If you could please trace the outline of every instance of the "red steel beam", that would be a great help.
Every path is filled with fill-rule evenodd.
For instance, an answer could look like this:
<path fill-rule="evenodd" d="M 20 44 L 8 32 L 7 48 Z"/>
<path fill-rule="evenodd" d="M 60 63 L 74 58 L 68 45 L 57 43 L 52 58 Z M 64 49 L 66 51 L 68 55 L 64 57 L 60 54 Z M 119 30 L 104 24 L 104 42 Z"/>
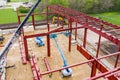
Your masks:
<path fill-rule="evenodd" d="M 87 80 L 95 80 L 99 78 L 103 77 L 110 74 L 114 74 L 113 73 L 120 70 L 120 66 L 119 68 L 116 68 L 107 72 L 99 74 L 93 77 L 86 79 Z M 119 80 L 116 78 L 117 79 L 112 78 L 108 80 Z M 110 75 L 112 76 L 114 75 Z"/>
<path fill-rule="evenodd" d="M 46 33 L 41 33 L 37 34 L 27 35 L 23 36 L 26 38 L 33 38 L 37 36 L 46 36 L 48 34 Z"/>
<path fill-rule="evenodd" d="M 53 6 L 48 6 L 48 10 L 49 9 L 55 13 L 65 17 L 68 19 L 70 19 L 71 17 L 72 21 L 73 21 L 78 23 L 82 25 L 86 24 L 86 20 L 90 21 L 94 21 L 94 23 L 96 23 L 110 27 L 115 29 L 119 29 L 119 26 L 114 25 L 112 24 L 99 19 L 91 17 L 87 15 L 76 11 L 71 9 L 67 8 L 57 5 L 51 5 Z M 105 32 L 100 32 L 99 29 L 98 31 L 96 27 L 95 29 L 95 27 L 91 25 L 88 25 L 83 27 L 87 28 L 96 33 L 109 40 L 118 45 L 120 45 L 120 40 L 118 39 L 114 36 L 111 34 L 110 36 L 109 34 Z M 76 17 L 79 16 L 80 16 L 80 18 Z"/>
<path fill-rule="evenodd" d="M 117 67 L 120 55 L 117 55 L 116 60 L 114 67 L 115 69 Z M 119 45 L 119 50 L 117 51 L 120 51 L 120 47 Z"/>
<path fill-rule="evenodd" d="M 30 35 L 26 35 L 23 37 L 28 38 L 32 38 L 38 36 L 45 36 L 49 34 L 55 33 L 56 32 L 60 32 L 72 29 L 72 30 L 76 29 L 80 29 L 84 27 L 71 28 L 69 29 L 62 29 L 62 27 L 58 27 L 60 28 L 57 28 L 48 32 L 44 33 L 34 34 Z"/>
<path fill-rule="evenodd" d="M 70 35 L 69 38 L 69 49 L 68 49 L 70 53 L 71 49 L 71 43 L 72 35 Z M 69 24 L 70 31 L 72 34 L 72 28 L 71 30 L 72 26 L 72 21 L 70 19 Z"/>
<path fill-rule="evenodd" d="M 96 23 L 102 24 L 113 28 L 117 29 L 120 27 L 116 25 L 114 25 L 111 23 L 106 22 L 102 20 L 92 17 L 80 12 L 67 8 L 62 6 L 56 5 L 51 5 L 47 7 L 55 13 L 59 14 L 63 16 L 65 15 L 66 16 L 76 18 L 74 17 L 79 18 L 76 16 L 80 16 L 82 18 L 87 18 L 89 22 L 90 21 L 94 21 Z M 74 19 L 73 18 L 73 20 L 74 20 Z"/>
<path fill-rule="evenodd" d="M 32 55 L 32 62 L 33 60 L 35 70 L 37 74 L 38 80 L 40 80 L 41 75 L 40 72 L 40 71 L 35 60 L 35 55 Z"/>
<path fill-rule="evenodd" d="M 51 69 L 49 64 L 45 56 L 44 59 L 43 59 L 47 69 L 47 71 L 50 71 Z"/>
<path fill-rule="evenodd" d="M 36 70 L 35 69 L 35 63 L 34 63 L 32 58 L 30 58 L 30 61 L 29 59 L 31 67 L 33 75 L 34 80 L 39 80 L 37 74 Z"/>
<path fill-rule="evenodd" d="M 41 12 L 43 13 L 32 13 L 31 16 L 34 15 L 35 16 L 43 14 L 45 15 L 48 13 L 45 12 Z M 18 14 L 18 17 L 24 17 L 28 14 Z M 48 12 L 49 15 L 50 14 L 56 14 L 53 12 Z"/>
<path fill-rule="evenodd" d="M 49 64 L 45 56 L 44 59 L 43 59 L 47 69 L 47 71 L 50 71 L 51 69 Z M 51 72 L 49 76 L 52 76 L 52 74 Z"/>
<path fill-rule="evenodd" d="M 76 64 L 73 64 L 65 67 L 67 67 L 59 68 L 59 69 L 50 70 L 51 71 L 43 72 L 43 73 L 41 73 L 41 75 L 45 75 L 50 73 L 57 72 L 57 71 L 60 71 L 67 68 L 71 68 L 71 67 L 79 66 L 94 61 L 95 60 L 99 61 L 100 60 L 105 58 L 107 58 L 112 56 L 120 55 L 120 52 L 114 53 L 109 55 L 106 55 L 99 58 L 93 59 L 91 58 L 91 56 L 88 55 L 88 56 L 86 56 L 89 60 L 86 61 L 83 61 L 84 62 L 76 63 Z M 105 69 L 101 67 L 101 71 L 102 69 Z M 81 50 L 84 51 L 84 50 Z M 99 65 L 98 65 L 100 67 Z M 83 48 L 84 49 L 84 48 Z M 85 55 L 86 55 L 86 54 Z M 104 71 L 104 70 L 103 71 Z"/>
<path fill-rule="evenodd" d="M 60 71 L 67 68 L 70 68 L 82 65 L 88 63 L 92 61 L 94 61 L 94 59 L 92 59 L 90 60 L 85 61 L 78 63 L 74 64 L 64 67 L 57 69 L 52 70 L 41 73 L 41 75 L 45 75 L 51 73 Z"/>
<path fill-rule="evenodd" d="M 35 31 L 35 21 L 33 13 L 31 16 L 32 16 L 32 23 Z"/>
<path fill-rule="evenodd" d="M 19 36 L 19 43 L 21 55 L 23 65 L 24 64 L 26 64 L 27 63 L 25 51 L 24 47 L 23 38 L 22 36 L 23 35 Z"/>
<path fill-rule="evenodd" d="M 77 50 L 85 57 L 89 60 L 89 59 L 95 59 L 94 63 L 95 61 L 95 64 L 93 64 L 93 68 L 91 69 L 93 69 L 92 71 L 94 72 L 91 74 L 92 78 L 95 74 L 95 73 L 93 70 L 96 70 L 94 69 L 96 68 L 103 73 L 109 71 L 99 60 L 95 60 L 97 59 L 95 58 L 94 57 L 89 54 L 91 53 L 87 53 L 89 52 L 82 47 L 78 45 L 77 46 Z M 114 80 L 116 80 L 116 77 L 112 76 L 108 77 L 108 79 L 113 80 L 114 77 Z M 106 56 L 109 57 L 109 56 L 110 55 Z M 103 58 L 98 58 L 101 59 Z M 104 56 L 104 58 L 105 58 L 105 57 Z"/>
<path fill-rule="evenodd" d="M 47 53 L 49 57 L 51 56 L 50 45 L 50 39 L 48 34 L 47 37 Z"/>
<path fill-rule="evenodd" d="M 75 34 L 75 40 L 77 40 L 77 23 L 76 21 L 76 25 Z"/>
<path fill-rule="evenodd" d="M 25 37 L 23 38 L 25 51 L 26 60 L 29 61 L 29 59 L 28 48 L 27 39 Z"/>
<path fill-rule="evenodd" d="M 87 35 L 87 30 L 89 29 L 85 28 L 84 31 L 84 36 L 83 47 L 85 48 L 86 47 Z"/>
<path fill-rule="evenodd" d="M 99 35 L 98 43 L 97 47 L 96 56 L 97 59 L 99 53 L 101 41 L 101 35 Z M 100 31 L 102 31 L 103 26 L 101 25 Z"/>

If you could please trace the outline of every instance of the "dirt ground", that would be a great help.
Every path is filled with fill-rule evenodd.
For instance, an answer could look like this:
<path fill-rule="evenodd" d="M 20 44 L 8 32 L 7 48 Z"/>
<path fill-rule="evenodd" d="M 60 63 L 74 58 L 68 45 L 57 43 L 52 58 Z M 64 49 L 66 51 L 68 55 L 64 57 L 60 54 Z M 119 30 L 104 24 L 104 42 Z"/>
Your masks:
<path fill-rule="evenodd" d="M 47 43 L 46 36 L 44 36 L 43 38 L 42 36 L 44 44 L 46 45 L 42 47 L 38 47 L 34 41 L 34 38 L 27 39 L 28 43 L 28 48 L 30 56 L 31 54 L 35 54 L 36 61 L 41 73 L 47 71 L 46 67 L 43 60 L 44 58 L 45 57 L 46 57 L 52 70 L 55 69 L 61 68 L 63 66 L 63 62 L 60 55 L 55 43 L 55 42 L 52 38 L 51 41 L 51 57 L 47 57 Z M 15 64 L 15 67 L 7 69 L 6 76 L 6 80 L 33 80 L 33 76 L 29 62 L 25 65 L 22 64 L 20 51 L 18 41 L 16 41 L 16 42 L 10 50 L 7 57 L 7 66 L 10 66 Z M 77 45 L 72 45 L 72 49 L 70 53 L 68 50 L 68 37 L 64 36 L 63 34 L 59 34 L 57 38 L 57 40 L 66 58 L 69 65 L 77 63 L 88 60 L 86 59 L 77 51 L 76 46 Z M 52 74 L 52 77 L 49 77 L 49 75 L 46 75 L 42 77 L 42 80 L 80 80 L 78 79 L 82 80 L 90 76 L 91 72 L 91 68 L 86 64 L 80 66 L 72 68 L 73 73 L 71 77 L 62 78 L 61 76 L 61 72 L 56 72 Z M 91 34 L 89 35 L 90 39 L 89 38 L 88 43 L 91 42 L 92 44 L 90 45 L 95 46 L 96 46 L 95 44 L 98 38 L 94 37 L 96 38 L 92 41 L 91 40 L 93 36 L 98 36 L 90 32 Z M 40 30 L 33 31 L 33 29 L 30 29 L 32 30 L 24 34 L 27 35 L 38 33 L 44 32 L 47 30 L 44 30 L 44 29 L 40 31 Z M 11 36 L 12 35 L 5 35 L 5 39 L 4 44 L 6 43 Z M 81 31 L 80 30 L 79 34 L 82 34 L 78 36 L 80 36 L 84 33 Z M 0 47 L 0 51 L 2 48 L 3 47 Z M 98 79 L 101 80 L 105 80 L 103 79 Z"/>
<path fill-rule="evenodd" d="M 51 69 L 57 69 L 62 67 L 63 66 L 63 62 L 60 56 L 59 52 L 53 39 L 51 39 L 51 57 L 47 57 L 47 50 L 46 37 L 43 37 L 43 40 L 45 44 L 45 46 L 41 47 L 39 47 L 35 44 L 34 39 L 35 38 L 28 39 L 28 44 L 29 54 L 35 54 L 36 59 L 38 67 L 39 67 L 41 73 L 47 71 L 46 67 L 44 63 L 43 58 L 46 57 L 50 65 Z M 33 76 L 29 62 L 25 65 L 22 64 L 20 51 L 18 41 L 17 41 L 10 50 L 7 56 L 7 66 L 15 65 L 15 67 L 7 69 L 6 76 L 6 80 L 33 80 Z M 90 76 L 91 70 L 91 68 L 86 64 L 82 65 L 81 66 L 72 68 L 72 70 L 73 72 L 71 77 L 62 78 L 61 76 L 61 72 L 57 72 L 53 73 L 51 78 L 50 79 L 49 75 L 46 75 L 42 77 L 42 80 L 77 80 L 81 79 L 81 80 L 85 78 Z M 58 42 L 61 47 L 69 65 L 77 63 L 84 61 L 86 61 L 86 60 L 76 49 L 76 45 L 72 45 L 72 49 L 71 52 L 68 52 L 68 38 L 62 34 L 59 34 L 57 38 Z M 4 44 L 8 41 L 11 36 L 12 35 L 5 35 L 5 42 Z M 32 33 L 38 33 L 42 31 L 37 30 L 35 30 L 37 31 Z M 26 35 L 31 34 L 31 32 L 27 32 Z M 42 30 L 43 33 L 46 30 Z M 3 48 L 1 47 L 0 47 L 1 50 Z"/>

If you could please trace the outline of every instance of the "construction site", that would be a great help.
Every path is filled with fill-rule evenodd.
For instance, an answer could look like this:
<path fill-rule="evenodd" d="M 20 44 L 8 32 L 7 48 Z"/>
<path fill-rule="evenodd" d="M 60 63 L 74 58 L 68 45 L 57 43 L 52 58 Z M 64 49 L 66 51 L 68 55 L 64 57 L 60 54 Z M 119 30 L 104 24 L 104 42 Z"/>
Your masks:
<path fill-rule="evenodd" d="M 18 20 L 18 28 L 9 29 L 3 30 L 4 41 L 0 44 L 0 80 L 119 80 L 120 76 L 120 63 L 119 65 L 120 59 L 119 60 L 120 51 L 119 53 L 120 48 L 120 44 L 119 33 L 120 27 L 111 23 L 89 16 L 88 15 L 68 8 L 58 5 L 50 5 L 46 7 L 46 12 L 38 14 L 36 14 L 32 13 L 35 8 L 38 4 L 40 0 L 38 0 L 35 5 L 31 9 L 28 14 L 23 15 L 17 14 Z M 44 24 L 43 25 L 41 21 L 41 25 L 36 25 L 35 19 L 33 18 L 37 15 L 42 15 L 46 16 L 46 20 Z M 31 24 L 27 24 L 27 19 L 32 16 L 32 20 Z M 21 19 L 22 17 L 26 17 L 25 18 L 22 22 Z M 52 19 L 49 17 L 54 16 Z"/>

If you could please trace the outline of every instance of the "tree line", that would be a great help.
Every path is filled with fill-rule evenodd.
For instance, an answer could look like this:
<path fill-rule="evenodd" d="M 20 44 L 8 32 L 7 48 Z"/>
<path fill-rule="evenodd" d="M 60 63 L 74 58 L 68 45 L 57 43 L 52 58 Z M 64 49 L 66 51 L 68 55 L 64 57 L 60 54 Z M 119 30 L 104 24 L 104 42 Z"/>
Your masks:
<path fill-rule="evenodd" d="M 120 0 L 42 0 L 41 5 L 40 3 L 41 6 L 39 7 L 43 7 L 40 9 L 42 10 L 48 5 L 57 4 L 67 7 L 74 9 L 78 11 L 84 12 L 87 13 L 98 13 L 112 11 L 119 11 L 120 9 Z"/>

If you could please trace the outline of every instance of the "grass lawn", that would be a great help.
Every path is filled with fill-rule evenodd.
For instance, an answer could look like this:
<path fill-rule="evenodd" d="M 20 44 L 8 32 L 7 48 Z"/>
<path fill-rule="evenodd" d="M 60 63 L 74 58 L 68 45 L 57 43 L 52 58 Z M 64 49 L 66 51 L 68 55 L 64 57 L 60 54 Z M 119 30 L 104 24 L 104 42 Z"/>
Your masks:
<path fill-rule="evenodd" d="M 18 22 L 17 15 L 15 11 L 12 10 L 14 9 L 0 9 L 0 24 L 4 24 L 11 23 Z M 38 15 L 40 16 L 35 16 L 35 20 L 41 20 L 45 19 L 45 16 Z M 31 20 L 31 16 L 29 20 L 30 21 Z M 21 22 L 23 19 L 22 17 Z"/>
<path fill-rule="evenodd" d="M 104 20 L 108 22 L 111 22 L 112 23 L 120 26 L 120 12 L 105 12 L 107 13 L 95 14 L 89 14 L 92 16 L 102 18 L 100 19 Z"/>

